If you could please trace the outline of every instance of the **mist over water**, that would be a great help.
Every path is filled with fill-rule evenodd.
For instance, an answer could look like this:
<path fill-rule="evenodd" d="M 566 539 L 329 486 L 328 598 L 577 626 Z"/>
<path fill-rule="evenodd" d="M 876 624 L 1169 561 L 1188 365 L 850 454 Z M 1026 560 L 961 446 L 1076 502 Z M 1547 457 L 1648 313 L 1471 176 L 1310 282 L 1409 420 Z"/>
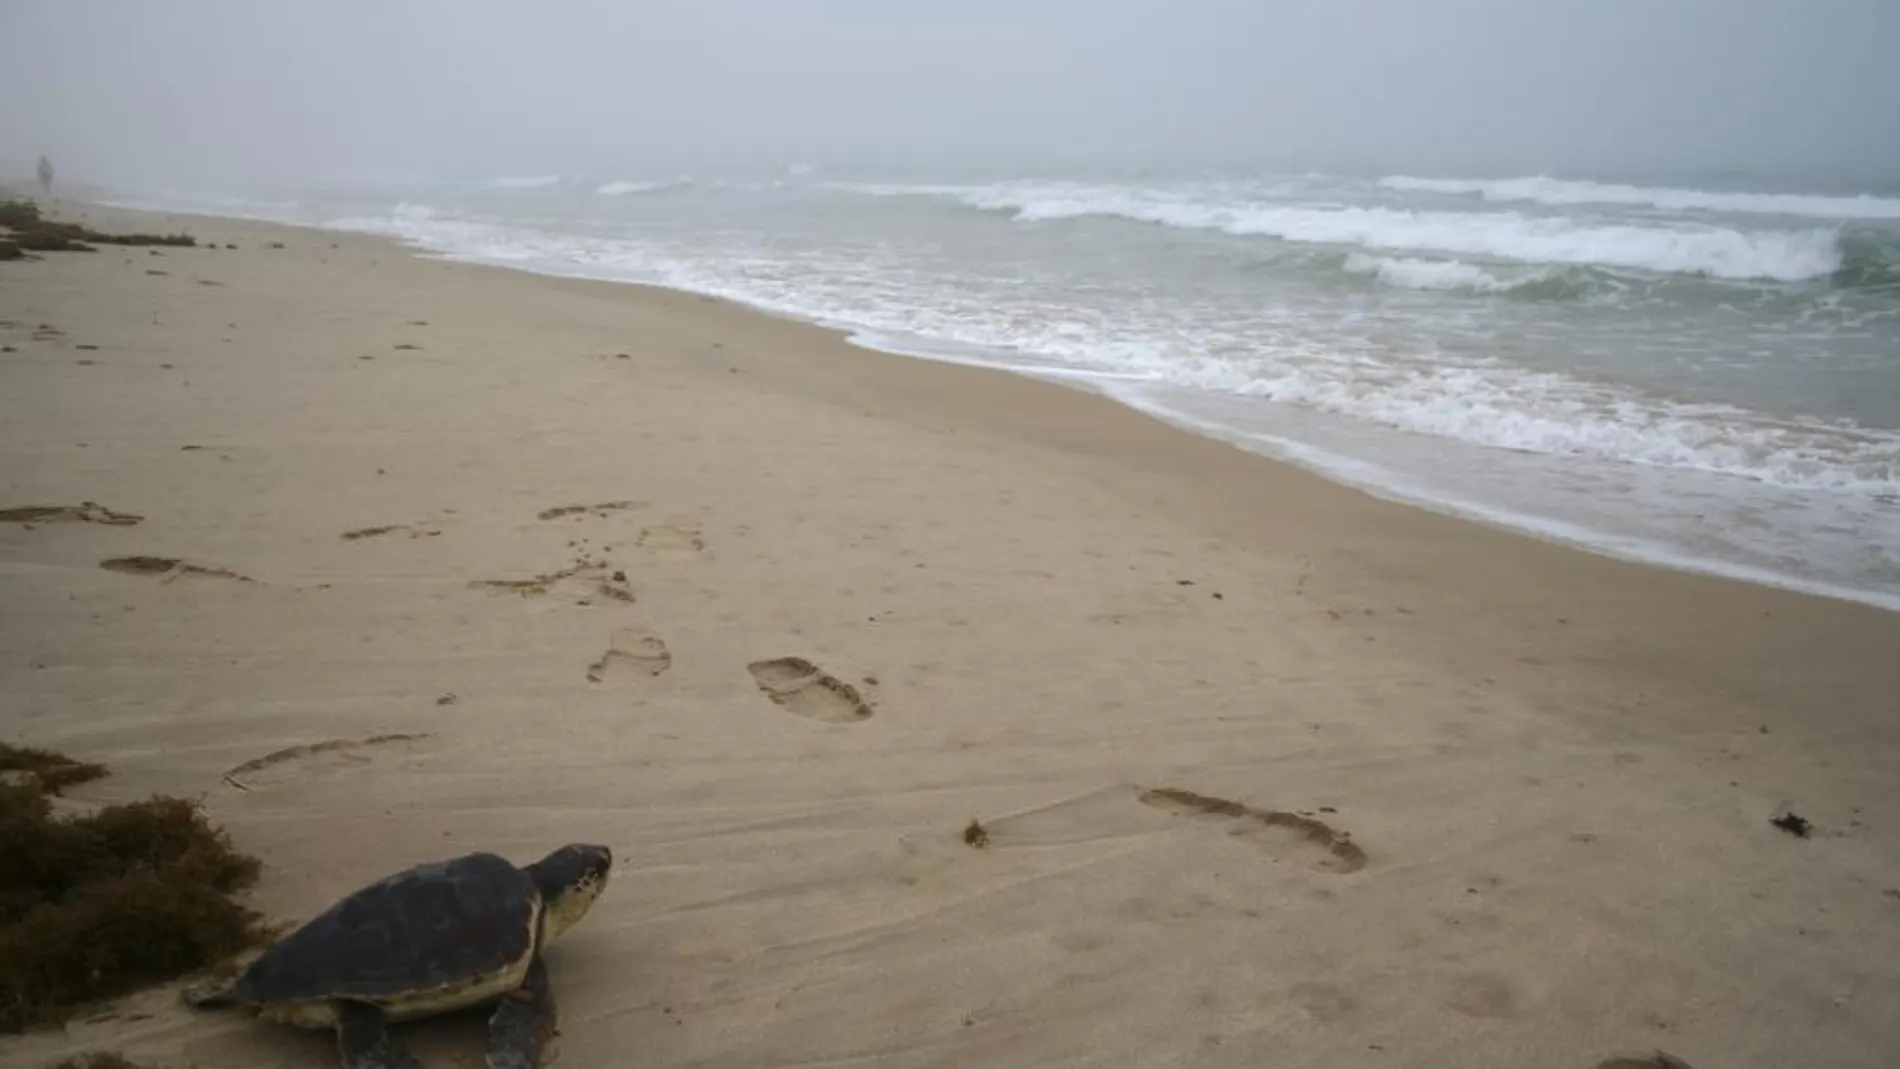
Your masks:
<path fill-rule="evenodd" d="M 874 0 L 647 0 L 544 0 L 530 12 L 498 0 L 333 0 L 325 5 L 182 0 L 171 3 L 0 3 L 0 174 L 29 175 L 38 152 L 49 152 L 70 180 L 147 188 L 261 180 L 598 175 L 603 182 L 643 175 L 775 170 L 797 161 L 929 178 L 987 170 L 992 180 L 1112 169 L 1172 177 L 1199 170 L 1471 179 L 1543 176 L 1713 191 L 1747 176 L 1858 193 L 1900 180 L 1900 6 L 1888 0 L 1606 0 L 1590 4 L 1527 4 L 1510 0 L 1197 0 L 973 0 L 896 4 Z"/>

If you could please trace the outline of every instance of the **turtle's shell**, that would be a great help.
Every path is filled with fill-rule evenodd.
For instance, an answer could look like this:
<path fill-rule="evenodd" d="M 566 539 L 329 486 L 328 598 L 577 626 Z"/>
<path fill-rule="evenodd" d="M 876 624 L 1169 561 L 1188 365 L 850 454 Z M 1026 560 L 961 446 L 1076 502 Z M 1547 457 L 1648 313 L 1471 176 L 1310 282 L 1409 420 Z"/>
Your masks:
<path fill-rule="evenodd" d="M 457 858 L 415 866 L 356 891 L 275 944 L 243 972 L 232 994 L 240 1000 L 259 1006 L 346 997 L 379 1002 L 468 984 L 520 965 L 539 938 L 540 896 L 528 876 L 508 860 L 490 853 L 474 853 Z"/>

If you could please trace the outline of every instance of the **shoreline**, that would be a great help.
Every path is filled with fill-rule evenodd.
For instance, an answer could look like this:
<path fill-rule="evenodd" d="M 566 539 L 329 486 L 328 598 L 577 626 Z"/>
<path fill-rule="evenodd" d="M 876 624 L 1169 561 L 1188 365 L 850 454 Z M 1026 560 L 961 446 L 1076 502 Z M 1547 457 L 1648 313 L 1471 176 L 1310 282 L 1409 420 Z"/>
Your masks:
<path fill-rule="evenodd" d="M 1452 497 L 1412 491 L 1399 479 L 1378 468 L 1377 474 L 1352 475 L 1351 469 L 1365 471 L 1374 467 L 1284 438 L 1229 429 L 1167 408 L 1119 395 L 1106 375 L 1022 367 L 974 359 L 963 359 L 863 340 L 861 333 L 816 321 L 785 317 L 841 332 L 848 343 L 881 353 L 1004 372 L 1085 391 L 1189 432 L 1271 461 L 1298 467 L 1343 487 L 1363 492 L 1391 503 L 1429 511 L 1482 526 L 1621 561 L 1860 605 L 1900 614 L 1900 596 L 1800 578 L 1762 568 L 1679 551 L 1652 540 L 1615 535 L 1578 524 Z M 755 311 L 773 314 L 771 310 L 735 302 Z"/>
<path fill-rule="evenodd" d="M 137 522 L 0 522 L 0 734 L 113 768 L 69 797 L 82 807 L 162 792 L 193 796 L 266 868 L 251 903 L 273 921 L 306 918 L 360 883 L 420 859 L 485 848 L 524 861 L 568 840 L 611 843 L 623 871 L 586 921 L 551 954 L 565 1064 L 606 1064 L 633 1048 L 657 1064 L 991 1066 L 1588 1066 L 1663 1049 L 1696 1067 L 1877 1066 L 1900 1042 L 1890 962 L 1900 956 L 1900 794 L 1892 786 L 1900 617 L 1870 607 L 1620 560 L 1383 499 L 1068 387 L 1013 373 L 867 351 L 830 330 L 680 291 L 431 258 L 384 237 L 192 215 L 205 249 L 54 254 L 0 268 L 7 471 L 0 508 L 96 504 Z M 334 1066 L 334 1037 L 183 1009 L 167 984 L 60 1028 L 0 1040 L 25 1065 L 104 1048 L 165 1064 Z M 401 1030 L 428 1065 L 479 1055 L 479 1024 Z M 173 213 L 89 210 L 94 225 L 164 229 Z M 107 565 L 143 554 L 200 568 L 152 574 Z M 1803 839 L 1770 823 L 1791 810 L 1813 824 Z"/>
<path fill-rule="evenodd" d="M 1006 373 L 1088 392 L 1177 428 L 1276 463 L 1292 465 L 1340 486 L 1408 507 L 1418 508 L 1485 527 L 1631 563 L 1845 602 L 1900 614 L 1900 593 L 1853 587 L 1675 548 L 1647 536 L 1619 534 L 1575 521 L 1549 518 L 1516 508 L 1483 504 L 1449 492 L 1416 490 L 1407 479 L 1378 466 L 1278 436 L 1229 428 L 1115 390 L 1112 374 L 1020 365 L 930 348 L 929 338 L 915 348 L 873 331 L 819 317 L 798 314 L 719 294 L 572 270 L 518 266 L 433 247 L 416 240 L 366 230 L 220 213 L 208 208 L 147 208 L 103 198 L 88 202 L 113 210 L 165 213 L 282 226 L 319 233 L 345 233 L 380 238 L 422 259 L 491 267 L 535 276 L 630 286 L 719 300 L 751 312 L 832 332 L 846 343 L 876 353 Z"/>
<path fill-rule="evenodd" d="M 1704 584 L 1727 593 L 1736 604 L 1751 605 L 1755 594 L 1815 603 L 1814 612 L 1836 607 L 1850 620 L 1863 614 L 1883 631 L 1889 628 L 1900 643 L 1900 613 L 1860 598 L 1845 598 L 1785 585 L 1767 584 L 1725 573 L 1673 567 L 1643 559 L 1607 553 L 1562 540 L 1385 495 L 1292 460 L 1272 456 L 1176 423 L 1098 391 L 1005 368 L 978 363 L 900 355 L 855 343 L 847 330 L 724 297 L 649 283 L 524 269 L 457 254 L 428 251 L 405 239 L 384 234 L 187 212 L 187 216 L 337 238 L 345 236 L 395 252 L 422 264 L 432 263 L 525 280 L 535 279 L 608 296 L 624 291 L 630 299 L 670 305 L 679 298 L 710 306 L 739 323 L 756 316 L 765 331 L 777 324 L 817 340 L 819 346 L 868 358 L 838 370 L 846 379 L 875 370 L 881 387 L 912 381 L 929 382 L 932 369 L 978 376 L 983 391 L 1000 390 L 1005 397 L 1015 394 L 1004 382 L 1027 387 L 1024 404 L 1035 405 L 1038 391 L 1053 390 L 1083 413 L 1102 405 L 1119 414 L 1113 424 L 1106 423 L 1106 413 L 1091 413 L 1107 426 L 1139 427 L 1138 440 L 1158 445 L 1179 434 L 1192 442 L 1191 448 L 1237 478 L 1272 471 L 1275 484 L 1304 483 L 1303 489 L 1356 500 L 1369 518 L 1391 509 L 1411 516 L 1408 526 L 1431 528 L 1438 538 L 1464 539 L 1511 552 L 1528 576 L 1545 569 L 1578 570 L 1595 566 L 1601 574 L 1646 575 L 1683 592 Z M 153 219 L 167 218 L 173 213 L 100 204 L 96 207 Z M 1121 455 L 1148 460 L 1135 447 Z M 918 367 L 919 377 L 906 374 L 905 365 Z M 973 413 L 967 408 L 958 415 L 968 419 Z M 1900 689 L 1899 666 L 1893 673 Z"/>

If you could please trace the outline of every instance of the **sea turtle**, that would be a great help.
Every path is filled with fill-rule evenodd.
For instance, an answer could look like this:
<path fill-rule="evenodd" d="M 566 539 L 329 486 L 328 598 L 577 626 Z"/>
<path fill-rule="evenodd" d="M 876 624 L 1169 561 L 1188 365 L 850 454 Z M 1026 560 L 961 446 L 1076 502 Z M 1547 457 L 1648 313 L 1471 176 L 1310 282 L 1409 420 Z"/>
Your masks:
<path fill-rule="evenodd" d="M 543 952 L 549 942 L 579 921 L 606 886 L 612 862 L 611 850 L 597 844 L 568 844 L 532 864 L 519 867 L 494 853 L 478 852 L 410 867 L 354 892 L 273 945 L 234 978 L 187 986 L 183 1001 L 197 1007 L 237 1004 L 257 1008 L 260 1017 L 303 1028 L 335 1028 L 345 1069 L 421 1069 L 421 1064 L 388 1034 L 386 1024 L 500 1000 L 489 1021 L 488 1065 L 493 1069 L 534 1069 L 554 1027 L 555 1009 Z"/>

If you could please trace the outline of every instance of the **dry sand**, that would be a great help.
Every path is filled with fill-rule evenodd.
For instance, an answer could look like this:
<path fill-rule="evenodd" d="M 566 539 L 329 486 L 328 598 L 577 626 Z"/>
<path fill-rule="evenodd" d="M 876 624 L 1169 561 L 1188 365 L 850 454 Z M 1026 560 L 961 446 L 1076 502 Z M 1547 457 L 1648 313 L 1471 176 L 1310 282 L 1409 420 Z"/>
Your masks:
<path fill-rule="evenodd" d="M 1900 614 L 1619 562 L 1370 498 L 1056 385 L 857 350 L 833 334 L 690 295 L 427 261 L 380 240 L 219 220 L 72 209 L 95 223 L 190 231 L 238 249 L 106 250 L 0 265 L 1 508 L 93 502 L 142 521 L 0 523 L 0 736 L 110 763 L 116 774 L 72 793 L 93 801 L 194 793 L 267 868 L 254 900 L 273 918 L 301 920 L 360 883 L 415 861 L 483 847 L 526 861 L 570 839 L 611 844 L 617 881 L 552 958 L 566 1066 L 1575 1067 L 1664 1049 L 1697 1069 L 1893 1066 L 1900 1034 Z M 203 1067 L 334 1067 L 333 1038 L 223 1014 L 190 1014 L 166 987 L 58 1032 L 0 1039 L 8 1067 L 98 1047 Z M 481 1065 L 478 1017 L 403 1032 L 429 1065 Z M 102 560 L 169 557 L 206 570 L 149 574 Z M 801 657 L 850 690 L 787 684 Z M 1789 806 L 1815 824 L 1805 840 L 1770 825 Z M 292 747 L 310 748 L 226 778 L 227 770 Z"/>

